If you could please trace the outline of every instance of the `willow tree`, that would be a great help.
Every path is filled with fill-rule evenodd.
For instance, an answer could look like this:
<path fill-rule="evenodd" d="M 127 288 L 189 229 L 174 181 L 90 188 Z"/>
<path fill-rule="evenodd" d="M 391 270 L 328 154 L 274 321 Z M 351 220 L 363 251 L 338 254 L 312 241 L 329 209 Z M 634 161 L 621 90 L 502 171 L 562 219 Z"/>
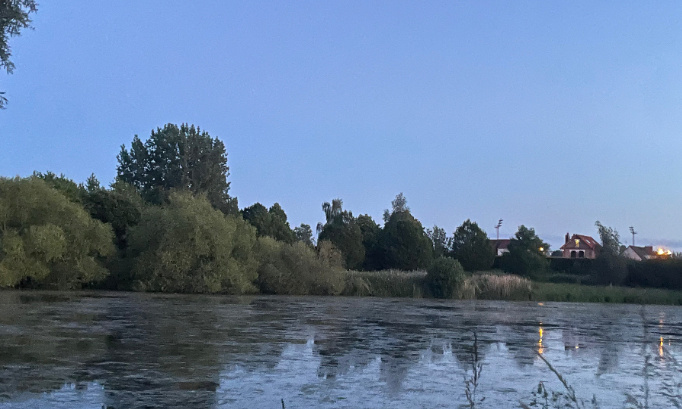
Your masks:
<path fill-rule="evenodd" d="M 144 209 L 139 224 L 131 229 L 128 244 L 129 257 L 133 258 L 133 278 L 136 289 L 151 291 L 190 293 L 248 293 L 257 291 L 253 283 L 257 277 L 258 263 L 253 253 L 256 238 L 255 229 L 239 216 L 226 216 L 216 209 L 203 197 L 196 197 L 186 192 L 175 192 L 170 194 L 169 203 L 162 206 L 152 206 Z"/>
<path fill-rule="evenodd" d="M 71 201 L 64 195 L 37 177 L 18 179 L 0 178 L 0 287 L 15 286 L 22 282 L 44 287 L 69 288 L 79 288 L 82 284 L 104 279 L 108 274 L 102 263 L 103 259 L 113 253 L 113 236 L 110 226 L 95 220 L 78 204 Z"/>

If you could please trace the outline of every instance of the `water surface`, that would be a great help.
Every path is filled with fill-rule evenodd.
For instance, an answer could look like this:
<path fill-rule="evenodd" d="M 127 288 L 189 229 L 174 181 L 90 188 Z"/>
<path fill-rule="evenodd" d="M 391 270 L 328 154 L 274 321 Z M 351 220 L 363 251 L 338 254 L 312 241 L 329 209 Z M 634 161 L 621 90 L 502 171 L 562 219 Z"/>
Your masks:
<path fill-rule="evenodd" d="M 552 303 L 536 303 L 323 297 L 243 297 L 92 293 L 0 292 L 0 408 L 173 408 L 280 408 L 283 398 L 287 408 L 458 408 L 466 404 L 465 379 L 471 379 L 474 360 L 474 332 L 482 369 L 476 397 L 485 399 L 477 407 L 499 408 L 519 406 L 519 401 L 529 403 L 540 382 L 554 392 L 565 389 L 537 354 L 541 353 L 574 388 L 579 398 L 588 400 L 596 396 L 601 408 L 624 408 L 627 395 L 642 404 L 648 401 L 649 407 L 671 407 L 679 400 L 681 376 L 682 307 Z"/>

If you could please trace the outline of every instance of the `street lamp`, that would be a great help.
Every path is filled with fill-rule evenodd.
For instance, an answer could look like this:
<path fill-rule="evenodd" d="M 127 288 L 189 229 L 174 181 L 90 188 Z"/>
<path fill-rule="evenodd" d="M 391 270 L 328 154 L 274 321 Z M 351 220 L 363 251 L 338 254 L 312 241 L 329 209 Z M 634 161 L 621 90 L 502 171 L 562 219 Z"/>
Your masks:
<path fill-rule="evenodd" d="M 632 242 L 633 248 L 635 245 L 635 236 L 637 233 L 634 229 L 634 227 L 632 226 L 630 226 L 629 229 L 632 235 Z"/>
<path fill-rule="evenodd" d="M 504 219 L 499 219 L 499 220 L 496 226 L 495 227 L 497 233 L 496 238 L 497 236 L 497 240 L 499 240 L 499 228 L 501 227 L 503 220 Z"/>

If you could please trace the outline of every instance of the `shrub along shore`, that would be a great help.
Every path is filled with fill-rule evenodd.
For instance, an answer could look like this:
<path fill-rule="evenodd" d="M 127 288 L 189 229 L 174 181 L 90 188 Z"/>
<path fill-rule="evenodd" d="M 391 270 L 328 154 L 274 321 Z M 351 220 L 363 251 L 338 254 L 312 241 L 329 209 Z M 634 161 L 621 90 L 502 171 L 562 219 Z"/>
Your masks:
<path fill-rule="evenodd" d="M 194 126 L 169 124 L 152 132 L 145 142 L 135 136 L 128 150 L 124 145 L 118 155 L 117 177 L 109 187 L 103 187 L 94 175 L 81 185 L 63 175 L 35 172 L 31 177 L 0 178 L 0 288 L 29 289 L 96 289 L 180 293 L 330 295 L 472 299 L 623 302 L 680 304 L 680 293 L 663 289 L 682 290 L 682 260 L 674 259 L 630 263 L 620 255 L 619 233 L 596 222 L 603 248 L 596 260 L 548 261 L 549 247 L 533 230 L 522 225 L 510 241 L 508 254 L 496 259 L 488 235 L 474 222 L 466 219 L 449 237 L 444 229 L 437 226 L 427 230 L 412 213 L 403 194 L 398 194 L 384 214 L 382 225 L 366 214 L 355 217 L 338 198 L 322 204 L 322 221 L 316 225 L 317 240 L 310 225 L 304 224 L 292 229 L 283 208 L 277 203 L 268 208 L 258 202 L 240 209 L 236 198 L 229 195 L 227 156 L 223 142 Z M 624 288 L 619 285 L 656 287 L 660 290 Z M 495 265 L 503 272 L 487 272 Z"/>

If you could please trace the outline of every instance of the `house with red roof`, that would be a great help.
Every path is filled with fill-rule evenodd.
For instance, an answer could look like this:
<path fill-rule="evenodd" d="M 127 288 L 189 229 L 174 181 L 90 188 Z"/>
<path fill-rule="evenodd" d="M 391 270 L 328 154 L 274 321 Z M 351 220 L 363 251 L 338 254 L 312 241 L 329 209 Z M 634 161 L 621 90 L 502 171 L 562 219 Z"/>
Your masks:
<path fill-rule="evenodd" d="M 653 249 L 653 246 L 633 246 L 631 245 L 624 251 L 622 255 L 627 258 L 638 261 L 642 261 L 647 260 L 652 258 L 656 258 L 657 254 Z"/>
<path fill-rule="evenodd" d="M 505 253 L 509 252 L 508 247 L 511 241 L 511 239 L 492 239 L 491 241 L 490 239 L 490 244 L 495 255 L 496 256 L 501 256 Z"/>
<path fill-rule="evenodd" d="M 560 247 L 562 251 L 562 258 L 581 258 L 594 259 L 599 255 L 602 246 L 593 238 L 591 236 L 575 234 L 571 236 L 567 232 L 565 239 L 565 244 Z"/>

